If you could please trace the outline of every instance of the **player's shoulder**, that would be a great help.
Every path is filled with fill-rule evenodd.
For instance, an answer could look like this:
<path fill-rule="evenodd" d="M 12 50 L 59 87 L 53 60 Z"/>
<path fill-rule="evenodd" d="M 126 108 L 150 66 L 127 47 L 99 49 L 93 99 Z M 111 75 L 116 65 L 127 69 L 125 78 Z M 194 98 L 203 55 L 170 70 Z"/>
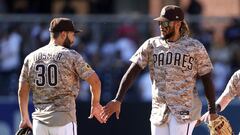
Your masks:
<path fill-rule="evenodd" d="M 155 36 L 157 37 L 152 37 L 146 40 L 145 41 L 143 45 L 146 47 L 151 47 L 155 45 L 157 44 L 155 43 L 157 43 L 161 40 L 160 36 Z"/>
<path fill-rule="evenodd" d="M 200 49 L 201 50 L 205 48 L 203 44 L 197 39 L 187 36 L 183 36 L 185 37 L 182 37 L 181 42 L 178 43 L 182 44 L 187 47 L 190 48 L 199 50 Z"/>
<path fill-rule="evenodd" d="M 33 57 L 34 59 L 34 56 L 43 50 L 46 46 L 42 46 L 44 47 L 41 47 L 35 50 L 30 53 L 25 57 L 25 61 L 28 60 L 32 59 Z"/>
<path fill-rule="evenodd" d="M 231 77 L 230 81 L 233 81 L 239 83 L 240 77 L 240 69 L 239 69 L 233 73 Z"/>
<path fill-rule="evenodd" d="M 75 50 L 74 49 L 64 48 L 62 51 L 63 54 L 69 57 L 77 57 L 81 56 L 80 53 L 79 53 Z"/>
<path fill-rule="evenodd" d="M 238 70 L 234 72 L 233 76 L 238 76 L 239 79 L 240 77 L 240 69 L 238 69 Z"/>
<path fill-rule="evenodd" d="M 162 40 L 160 36 L 154 36 L 156 37 L 152 37 L 147 40 L 150 44 L 151 43 Z"/>
<path fill-rule="evenodd" d="M 183 38 L 183 42 L 188 42 L 188 45 L 195 46 L 202 46 L 203 45 L 199 40 L 188 36 L 184 36 Z"/>
<path fill-rule="evenodd" d="M 74 62 L 75 61 L 80 61 L 84 58 L 83 57 L 80 53 L 73 49 L 67 48 L 63 48 L 61 51 L 61 53 L 65 59 L 67 59 Z"/>

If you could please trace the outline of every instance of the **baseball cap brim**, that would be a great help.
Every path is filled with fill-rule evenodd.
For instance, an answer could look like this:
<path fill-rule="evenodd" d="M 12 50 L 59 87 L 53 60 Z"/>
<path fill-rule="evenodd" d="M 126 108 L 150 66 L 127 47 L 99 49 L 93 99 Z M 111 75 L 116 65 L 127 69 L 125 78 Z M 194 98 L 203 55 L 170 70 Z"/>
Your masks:
<path fill-rule="evenodd" d="M 71 31 L 75 33 L 79 33 L 84 31 L 82 30 L 73 30 L 75 31 L 70 30 Z M 69 30 L 64 30 L 56 31 L 48 30 L 51 32 L 56 32 L 69 31 Z"/>
<path fill-rule="evenodd" d="M 163 17 L 158 17 L 152 20 L 159 21 L 169 21 L 167 18 Z"/>

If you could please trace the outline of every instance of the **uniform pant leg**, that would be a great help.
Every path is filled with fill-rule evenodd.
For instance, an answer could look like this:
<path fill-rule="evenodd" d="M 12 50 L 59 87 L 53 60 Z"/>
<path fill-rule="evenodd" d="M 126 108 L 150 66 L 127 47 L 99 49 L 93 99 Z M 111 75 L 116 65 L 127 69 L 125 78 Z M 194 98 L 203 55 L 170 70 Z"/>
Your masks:
<path fill-rule="evenodd" d="M 157 126 L 153 124 L 151 124 L 151 135 L 170 135 L 169 132 L 169 126 L 167 122 L 166 124 L 165 124 L 158 126 Z"/>
<path fill-rule="evenodd" d="M 34 120 L 33 118 L 33 135 L 49 135 L 48 128 L 47 126 L 41 123 L 37 120 Z"/>
<path fill-rule="evenodd" d="M 176 118 L 172 115 L 169 116 L 171 117 L 170 120 L 169 125 L 170 131 L 170 135 L 192 135 L 193 130 L 197 121 L 196 120 L 189 123 L 183 123 L 185 124 L 179 123 L 177 122 Z"/>
<path fill-rule="evenodd" d="M 63 126 L 51 127 L 50 126 L 49 132 L 50 130 L 50 135 L 77 135 L 77 124 L 73 122 L 71 122 Z"/>

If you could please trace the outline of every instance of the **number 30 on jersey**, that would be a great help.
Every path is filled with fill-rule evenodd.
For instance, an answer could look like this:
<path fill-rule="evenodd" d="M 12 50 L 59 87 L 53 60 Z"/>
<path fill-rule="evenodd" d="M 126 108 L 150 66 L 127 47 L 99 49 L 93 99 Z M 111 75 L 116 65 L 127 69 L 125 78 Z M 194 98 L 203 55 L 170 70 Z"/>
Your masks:
<path fill-rule="evenodd" d="M 35 70 L 37 74 L 37 76 L 35 80 L 35 84 L 40 87 L 42 87 L 48 85 L 52 87 L 56 86 L 57 84 L 58 77 L 57 73 L 58 75 L 58 70 L 57 65 L 56 65 L 52 63 L 47 65 L 45 64 L 38 64 L 35 66 Z"/>

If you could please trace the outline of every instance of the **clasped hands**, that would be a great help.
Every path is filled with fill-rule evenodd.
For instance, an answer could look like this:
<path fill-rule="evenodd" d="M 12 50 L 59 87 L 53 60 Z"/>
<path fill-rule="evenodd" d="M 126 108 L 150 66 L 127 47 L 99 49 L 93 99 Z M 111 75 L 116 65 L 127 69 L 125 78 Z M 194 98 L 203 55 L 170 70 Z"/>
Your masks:
<path fill-rule="evenodd" d="M 119 115 L 121 110 L 121 102 L 120 102 L 116 100 L 112 100 L 110 101 L 104 106 L 100 105 L 99 103 L 91 106 L 91 110 L 90 114 L 89 119 L 92 119 L 94 117 L 101 123 L 106 123 L 109 118 L 110 118 L 113 113 L 116 113 L 116 118 L 119 119 Z"/>

